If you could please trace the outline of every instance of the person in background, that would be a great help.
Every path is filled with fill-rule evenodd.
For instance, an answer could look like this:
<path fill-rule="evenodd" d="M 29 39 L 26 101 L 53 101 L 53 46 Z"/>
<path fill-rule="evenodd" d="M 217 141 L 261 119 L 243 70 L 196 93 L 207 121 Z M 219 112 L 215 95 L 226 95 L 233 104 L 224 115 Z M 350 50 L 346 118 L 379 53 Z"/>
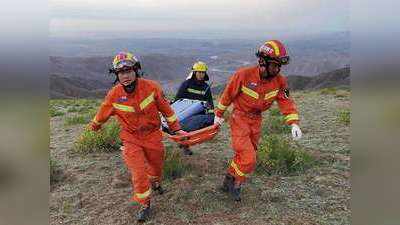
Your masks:
<path fill-rule="evenodd" d="M 198 61 L 192 66 L 192 70 L 186 80 L 181 84 L 174 101 L 181 99 L 185 99 L 198 100 L 206 102 L 206 112 L 202 114 L 195 115 L 184 120 L 180 122 L 182 129 L 187 132 L 193 131 L 213 124 L 214 116 L 214 107 L 212 95 L 210 85 L 206 82 L 209 80 L 209 76 L 207 72 L 208 66 L 203 61 Z M 180 146 L 183 151 L 185 155 L 192 155 L 193 153 L 188 146 Z"/>

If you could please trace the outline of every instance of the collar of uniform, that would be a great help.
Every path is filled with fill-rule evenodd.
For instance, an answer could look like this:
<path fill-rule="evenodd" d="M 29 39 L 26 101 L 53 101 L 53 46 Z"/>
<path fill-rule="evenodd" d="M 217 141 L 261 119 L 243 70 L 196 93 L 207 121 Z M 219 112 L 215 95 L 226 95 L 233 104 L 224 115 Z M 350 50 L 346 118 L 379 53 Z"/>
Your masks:
<path fill-rule="evenodd" d="M 189 81 L 189 85 L 198 86 L 196 87 L 203 88 L 207 83 L 204 81 L 200 81 L 196 79 L 190 79 Z"/>

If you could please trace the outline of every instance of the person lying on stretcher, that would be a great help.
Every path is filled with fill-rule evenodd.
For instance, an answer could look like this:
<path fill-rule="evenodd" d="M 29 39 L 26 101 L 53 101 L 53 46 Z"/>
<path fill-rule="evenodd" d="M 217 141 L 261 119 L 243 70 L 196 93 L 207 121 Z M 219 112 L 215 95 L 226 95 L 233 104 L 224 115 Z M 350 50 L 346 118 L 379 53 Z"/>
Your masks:
<path fill-rule="evenodd" d="M 206 110 L 201 113 L 191 116 L 179 122 L 183 131 L 189 132 L 201 129 L 208 126 L 213 125 L 214 121 L 214 106 L 210 86 L 206 81 L 208 81 L 209 77 L 207 73 L 208 67 L 204 62 L 199 61 L 193 64 L 191 73 L 181 85 L 176 95 L 174 102 L 183 99 L 198 100 L 206 102 Z M 180 145 L 180 147 L 183 151 L 185 155 L 191 155 L 193 154 L 189 147 L 187 146 Z"/>

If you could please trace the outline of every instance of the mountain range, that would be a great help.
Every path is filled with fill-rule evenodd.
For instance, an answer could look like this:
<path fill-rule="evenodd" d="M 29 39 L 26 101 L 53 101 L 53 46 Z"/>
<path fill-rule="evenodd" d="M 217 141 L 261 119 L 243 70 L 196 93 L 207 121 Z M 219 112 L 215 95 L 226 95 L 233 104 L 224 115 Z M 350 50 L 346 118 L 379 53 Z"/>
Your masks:
<path fill-rule="evenodd" d="M 85 40 L 51 40 L 50 73 L 50 94 L 52 98 L 65 97 L 82 97 L 97 96 L 110 88 L 114 80 L 113 76 L 108 75 L 108 69 L 116 52 L 127 49 L 135 54 L 141 63 L 145 77 L 160 82 L 166 92 L 174 93 L 179 85 L 186 77 L 195 61 L 201 60 L 208 63 L 211 80 L 215 86 L 223 85 L 231 74 L 241 67 L 255 64 L 257 60 L 254 54 L 257 48 L 261 43 L 257 40 L 241 40 L 233 39 L 229 40 L 171 39 L 132 39 Z M 321 76 L 327 73 L 331 74 L 336 70 L 349 67 L 350 61 L 350 40 L 348 31 L 333 34 L 298 40 L 289 40 L 285 42 L 292 60 L 288 66 L 283 67 L 283 73 L 291 77 L 291 82 L 304 85 L 308 84 L 307 88 L 318 86 L 318 84 L 309 84 L 309 82 L 322 82 L 322 80 L 315 80 L 310 78 Z"/>

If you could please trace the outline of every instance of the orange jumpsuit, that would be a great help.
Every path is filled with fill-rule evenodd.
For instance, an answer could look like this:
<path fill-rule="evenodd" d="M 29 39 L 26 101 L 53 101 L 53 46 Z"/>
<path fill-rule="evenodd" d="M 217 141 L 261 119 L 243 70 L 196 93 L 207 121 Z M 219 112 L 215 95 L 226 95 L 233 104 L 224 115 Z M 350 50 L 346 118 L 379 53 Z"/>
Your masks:
<path fill-rule="evenodd" d="M 254 171 L 256 163 L 256 152 L 258 143 L 261 133 L 262 112 L 270 108 L 275 99 L 281 112 L 284 116 L 287 124 L 299 123 L 299 119 L 296 107 L 293 101 L 288 95 L 286 78 L 280 74 L 267 80 L 261 79 L 258 66 L 240 68 L 235 74 L 231 76 L 229 81 L 220 99 L 215 112 L 216 116 L 221 117 L 229 105 L 233 102 L 233 111 L 230 120 L 232 147 L 235 153 L 234 157 L 228 169 L 228 173 L 235 177 L 235 183 L 239 184 L 244 182 L 249 174 Z"/>
<path fill-rule="evenodd" d="M 162 143 L 162 133 L 160 130 L 161 121 L 159 111 L 166 118 L 169 126 L 173 131 L 179 130 L 180 126 L 176 116 L 162 92 L 160 85 L 154 81 L 138 78 L 135 89 L 133 93 L 126 93 L 121 84 L 114 86 L 108 93 L 98 112 L 93 120 L 95 124 L 99 125 L 107 121 L 109 117 L 115 115 L 120 124 L 121 128 L 120 137 L 124 146 L 122 154 L 124 160 L 132 175 L 132 181 L 134 189 L 134 193 L 132 200 L 146 206 L 150 202 L 151 182 L 160 182 L 161 178 L 164 159 L 164 147 Z"/>

